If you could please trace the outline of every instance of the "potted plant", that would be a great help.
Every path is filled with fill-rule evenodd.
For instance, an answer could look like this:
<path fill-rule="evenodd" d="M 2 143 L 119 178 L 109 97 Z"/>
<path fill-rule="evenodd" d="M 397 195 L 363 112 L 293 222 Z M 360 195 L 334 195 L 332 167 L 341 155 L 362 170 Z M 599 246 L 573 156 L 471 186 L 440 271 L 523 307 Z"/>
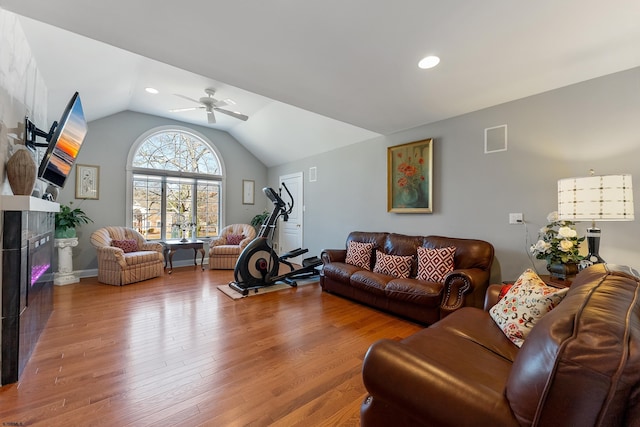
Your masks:
<path fill-rule="evenodd" d="M 60 205 L 60 211 L 55 214 L 55 238 L 72 238 L 76 237 L 76 228 L 82 224 L 86 224 L 93 221 L 86 215 L 86 213 L 79 208 L 72 209 L 71 206 L 73 202 L 69 202 L 69 206 L 65 205 Z"/>
<path fill-rule="evenodd" d="M 271 213 L 266 210 L 262 213 L 254 216 L 251 221 L 250 223 L 254 228 L 259 229 L 267 218 L 268 218 L 270 214 Z"/>

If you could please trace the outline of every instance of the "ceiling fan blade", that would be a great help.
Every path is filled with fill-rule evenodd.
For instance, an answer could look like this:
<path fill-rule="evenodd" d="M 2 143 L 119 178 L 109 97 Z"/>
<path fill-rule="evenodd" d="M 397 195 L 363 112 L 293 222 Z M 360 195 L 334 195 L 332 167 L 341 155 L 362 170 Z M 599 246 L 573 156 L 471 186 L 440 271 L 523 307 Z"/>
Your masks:
<path fill-rule="evenodd" d="M 244 121 L 248 120 L 248 116 L 241 113 L 223 109 L 215 107 L 214 110 L 238 119 Z"/>
<path fill-rule="evenodd" d="M 208 123 L 211 124 L 215 124 L 216 122 L 215 116 L 213 110 L 207 109 L 207 115 Z"/>
<path fill-rule="evenodd" d="M 174 95 L 190 101 L 200 104 L 200 101 L 180 94 L 174 94 Z"/>
<path fill-rule="evenodd" d="M 202 109 L 205 107 L 191 107 L 187 108 L 182 108 L 174 109 L 170 109 L 169 112 L 179 112 L 192 111 L 200 109 Z"/>
<path fill-rule="evenodd" d="M 212 105 L 217 108 L 217 107 L 221 107 L 229 105 L 227 101 L 225 100 L 214 100 L 214 102 Z"/>

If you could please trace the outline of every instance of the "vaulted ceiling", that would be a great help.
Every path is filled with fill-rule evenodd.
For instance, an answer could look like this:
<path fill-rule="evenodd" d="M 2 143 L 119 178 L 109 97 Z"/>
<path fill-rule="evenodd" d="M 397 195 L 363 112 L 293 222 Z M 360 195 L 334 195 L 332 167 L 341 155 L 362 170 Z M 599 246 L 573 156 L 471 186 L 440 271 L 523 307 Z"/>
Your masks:
<path fill-rule="evenodd" d="M 22 0 L 0 0 L 0 7 L 22 16 L 24 30 L 49 90 L 49 119 L 56 119 L 74 90 L 80 91 L 89 121 L 128 109 L 226 130 L 270 167 L 375 137 L 392 133 L 626 69 L 640 66 L 640 1 L 563 0 L 516 1 L 494 0 L 404 0 L 244 1 L 191 0 L 187 2 L 161 2 L 150 0 L 94 2 L 75 0 L 30 2 Z M 203 110 L 174 112 L 168 110 L 199 106 L 179 95 L 198 100 L 209 86 L 216 89 L 216 99 L 232 99 L 236 104 L 225 107 L 251 116 L 246 122 L 218 113 L 216 124 L 209 124 Z M 442 62 L 430 71 L 417 68 L 418 61 L 426 55 L 438 55 Z M 161 92 L 152 96 L 143 89 L 152 86 Z"/>

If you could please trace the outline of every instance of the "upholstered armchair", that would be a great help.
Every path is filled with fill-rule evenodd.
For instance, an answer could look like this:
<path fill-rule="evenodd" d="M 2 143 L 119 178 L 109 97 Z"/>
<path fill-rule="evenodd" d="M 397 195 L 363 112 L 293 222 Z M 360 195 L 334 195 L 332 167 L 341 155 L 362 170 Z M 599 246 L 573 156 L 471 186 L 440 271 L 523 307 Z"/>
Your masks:
<path fill-rule="evenodd" d="M 222 229 L 219 237 L 210 241 L 209 248 L 209 263 L 210 269 L 234 269 L 237 260 L 240 254 L 247 244 L 253 240 L 256 236 L 256 232 L 253 226 L 246 224 L 231 224 Z"/>
<path fill-rule="evenodd" d="M 98 261 L 98 281 L 102 283 L 119 286 L 128 284 L 152 278 L 162 275 L 164 267 L 164 246 L 160 243 L 147 241 L 140 233 L 133 229 L 119 226 L 110 226 L 99 229 L 92 233 L 90 240 L 92 245 L 96 248 Z"/>

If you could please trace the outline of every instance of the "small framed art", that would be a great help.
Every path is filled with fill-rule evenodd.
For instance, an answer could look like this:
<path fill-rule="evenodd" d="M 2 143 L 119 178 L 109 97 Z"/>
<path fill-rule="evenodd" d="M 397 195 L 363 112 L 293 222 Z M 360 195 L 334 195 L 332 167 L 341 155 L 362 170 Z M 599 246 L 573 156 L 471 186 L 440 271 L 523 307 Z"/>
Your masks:
<path fill-rule="evenodd" d="M 91 165 L 86 165 L 76 164 L 76 180 L 75 199 L 99 199 L 99 166 Z"/>
<path fill-rule="evenodd" d="M 255 181 L 251 180 L 242 180 L 242 189 L 243 193 L 242 198 L 242 203 L 246 205 L 253 205 L 254 203 Z"/>

